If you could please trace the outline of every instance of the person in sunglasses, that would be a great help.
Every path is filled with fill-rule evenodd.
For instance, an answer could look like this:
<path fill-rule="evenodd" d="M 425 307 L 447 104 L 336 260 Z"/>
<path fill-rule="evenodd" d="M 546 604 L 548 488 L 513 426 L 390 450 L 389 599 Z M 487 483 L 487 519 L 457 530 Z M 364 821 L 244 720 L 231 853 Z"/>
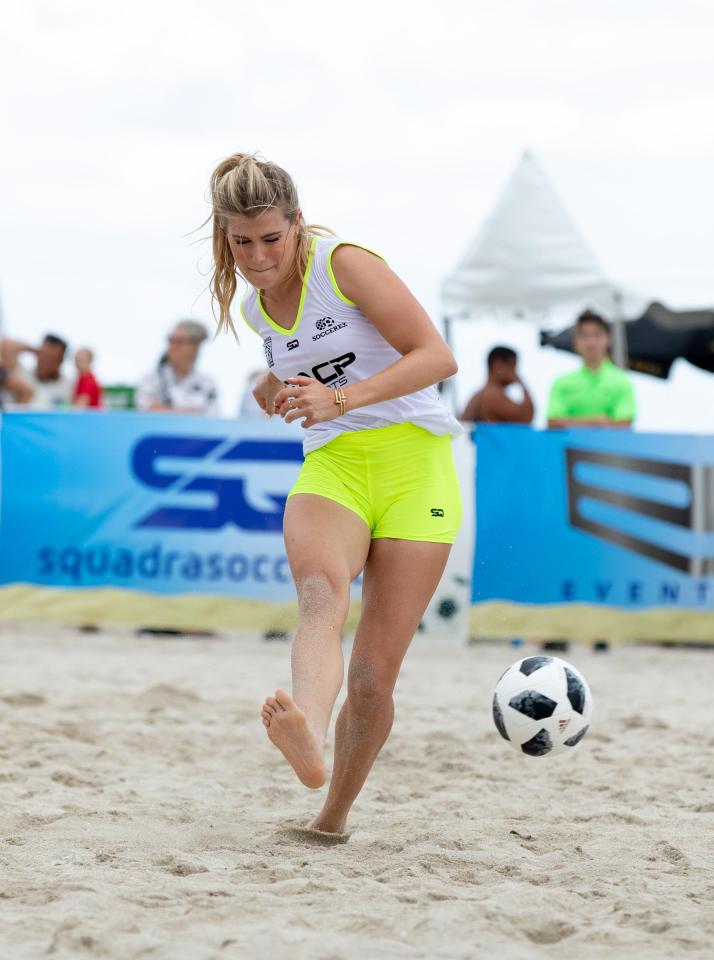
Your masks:
<path fill-rule="evenodd" d="M 139 410 L 214 415 L 218 413 L 218 394 L 216 384 L 212 377 L 195 369 L 201 344 L 206 340 L 208 334 L 204 325 L 194 320 L 179 321 L 169 335 L 167 348 L 154 371 L 145 376 L 138 387 L 136 405 Z"/>

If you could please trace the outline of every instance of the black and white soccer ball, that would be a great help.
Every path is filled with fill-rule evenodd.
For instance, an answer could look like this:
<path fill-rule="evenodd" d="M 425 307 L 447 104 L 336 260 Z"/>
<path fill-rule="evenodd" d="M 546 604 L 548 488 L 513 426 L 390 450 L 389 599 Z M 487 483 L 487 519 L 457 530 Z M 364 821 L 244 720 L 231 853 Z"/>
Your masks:
<path fill-rule="evenodd" d="M 492 706 L 494 722 L 498 731 L 518 752 L 535 757 L 567 752 L 577 745 L 585 735 L 591 722 L 592 710 L 592 696 L 587 683 L 581 674 L 570 664 L 556 657 L 541 655 L 527 657 L 517 661 L 504 672 L 496 685 Z"/>

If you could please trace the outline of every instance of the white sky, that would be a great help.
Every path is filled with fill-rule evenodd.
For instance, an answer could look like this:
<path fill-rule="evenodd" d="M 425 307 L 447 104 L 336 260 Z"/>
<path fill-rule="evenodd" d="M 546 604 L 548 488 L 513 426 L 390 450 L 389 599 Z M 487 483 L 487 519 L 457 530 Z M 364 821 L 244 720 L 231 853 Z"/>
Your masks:
<path fill-rule="evenodd" d="M 211 321 L 206 289 L 209 249 L 193 232 L 209 213 L 204 194 L 215 161 L 237 150 L 258 150 L 287 168 L 297 181 L 306 216 L 382 251 L 438 322 L 440 281 L 458 262 L 526 146 L 533 150 L 604 269 L 614 280 L 676 307 L 713 305 L 714 141 L 714 6 L 707 0 L 539 0 L 455 0 L 301 4 L 279 0 L 264 4 L 217 0 L 203 6 L 183 0 L 106 2 L 5 0 L 0 41 L 0 289 L 6 334 L 36 340 L 49 329 L 98 351 L 97 371 L 105 382 L 134 381 L 156 363 L 170 325 L 183 315 Z M 641 428 L 709 431 L 714 417 L 714 378 L 679 361 L 669 382 L 636 376 Z M 574 366 L 573 358 L 536 348 L 536 332 L 517 324 L 462 329 L 457 336 L 461 397 L 481 383 L 484 352 L 500 340 L 521 349 L 523 370 L 542 411 L 551 377 Z M 239 347 L 224 337 L 204 348 L 201 365 L 219 379 L 224 413 L 233 414 L 248 371 L 262 362 L 258 339 L 246 329 Z"/>

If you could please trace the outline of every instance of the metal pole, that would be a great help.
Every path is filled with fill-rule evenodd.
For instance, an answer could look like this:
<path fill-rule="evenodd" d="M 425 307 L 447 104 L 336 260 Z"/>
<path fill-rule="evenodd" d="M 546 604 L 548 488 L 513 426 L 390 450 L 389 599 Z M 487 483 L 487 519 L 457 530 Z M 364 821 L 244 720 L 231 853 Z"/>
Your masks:
<path fill-rule="evenodd" d="M 613 360 L 618 367 L 625 369 L 629 368 L 629 360 L 623 306 L 623 298 L 621 293 L 618 289 L 614 294 L 615 311 L 613 321 Z"/>
<path fill-rule="evenodd" d="M 450 408 L 452 412 L 456 412 L 457 395 L 456 386 L 456 374 L 454 376 L 443 382 L 441 388 L 441 395 L 445 402 Z M 449 347 L 453 352 L 452 333 L 452 319 L 444 314 L 443 320 L 444 340 Z"/>
<path fill-rule="evenodd" d="M 444 339 L 450 349 L 453 349 L 452 341 L 451 328 L 451 318 L 447 316 L 443 316 Z"/>

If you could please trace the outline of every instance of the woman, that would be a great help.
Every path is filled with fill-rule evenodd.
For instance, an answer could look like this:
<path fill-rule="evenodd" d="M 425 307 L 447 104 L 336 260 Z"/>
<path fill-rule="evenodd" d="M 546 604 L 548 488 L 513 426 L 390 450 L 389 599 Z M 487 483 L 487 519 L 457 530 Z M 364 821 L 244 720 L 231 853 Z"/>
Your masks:
<path fill-rule="evenodd" d="M 78 374 L 73 393 L 73 405 L 82 409 L 96 409 L 102 407 L 102 389 L 92 369 L 94 358 L 93 351 L 87 348 L 81 348 L 75 352 L 75 364 Z"/>
<path fill-rule="evenodd" d="M 145 376 L 138 387 L 136 404 L 139 410 L 211 415 L 217 413 L 217 389 L 213 379 L 195 368 L 200 347 L 208 335 L 205 325 L 193 320 L 179 321 L 168 337 L 168 346 L 155 371 Z"/>
<path fill-rule="evenodd" d="M 336 722 L 334 764 L 327 797 L 311 828 L 344 840 L 348 813 L 390 731 L 393 720 L 393 690 L 404 655 L 441 576 L 461 518 L 461 500 L 451 453 L 451 436 L 461 429 L 441 404 L 434 384 L 456 373 L 454 357 L 420 305 L 380 257 L 365 249 L 327 236 L 325 229 L 305 225 L 292 179 L 279 166 L 238 153 L 219 164 L 212 177 L 214 275 L 210 286 L 220 311 L 219 328 L 233 327 L 230 311 L 238 273 L 250 284 L 240 306 L 245 322 L 263 338 L 268 370 L 253 390 L 260 408 L 305 428 L 305 463 L 285 506 L 284 539 L 299 602 L 299 622 L 292 648 L 292 696 L 282 689 L 266 699 L 261 716 L 269 736 L 307 787 L 318 788 L 328 779 L 323 756 L 332 709 L 344 678 L 341 634 L 348 609 L 350 584 L 363 571 L 362 610 L 348 670 L 348 696 Z"/>

